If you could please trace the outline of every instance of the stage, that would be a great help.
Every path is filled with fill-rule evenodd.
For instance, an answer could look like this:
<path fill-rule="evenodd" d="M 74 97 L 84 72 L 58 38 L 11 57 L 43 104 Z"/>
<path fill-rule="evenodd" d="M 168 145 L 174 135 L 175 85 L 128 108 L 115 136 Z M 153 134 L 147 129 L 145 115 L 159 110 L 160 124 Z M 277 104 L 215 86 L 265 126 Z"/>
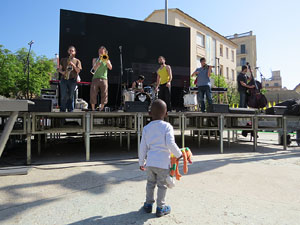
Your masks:
<path fill-rule="evenodd" d="M 127 149 L 131 151 L 131 140 L 134 135 L 137 141 L 137 151 L 139 151 L 140 143 L 143 127 L 152 120 L 148 113 L 128 112 L 98 112 L 85 111 L 79 112 L 64 113 L 60 112 L 19 112 L 16 121 L 10 135 L 22 135 L 26 137 L 27 147 L 27 164 L 31 163 L 31 147 L 33 137 L 37 138 L 37 143 L 38 153 L 41 154 L 41 143 L 53 139 L 59 140 L 64 136 L 81 136 L 84 140 L 86 161 L 92 160 L 90 156 L 90 148 L 91 136 L 96 135 L 107 135 L 115 137 L 115 141 L 119 141 L 121 147 L 123 144 L 123 138 L 127 138 Z M 197 139 L 199 148 L 201 144 L 201 137 L 207 136 L 209 140 L 212 136 L 219 141 L 219 147 L 220 153 L 224 153 L 224 144 L 226 139 L 228 145 L 237 139 L 237 131 L 245 130 L 253 133 L 253 152 L 257 149 L 258 145 L 257 140 L 257 133 L 260 131 L 278 131 L 283 133 L 283 149 L 287 150 L 287 133 L 293 131 L 288 127 L 300 127 L 300 117 L 292 116 L 254 114 L 236 114 L 214 113 L 188 112 L 171 112 L 165 120 L 172 124 L 176 133 L 180 133 L 181 139 L 181 143 L 176 143 L 181 147 L 185 147 L 185 137 L 188 133 Z M 2 133 L 5 123 L 12 112 L 0 112 L 0 128 Z M 224 138 L 224 132 L 227 132 L 227 139 Z"/>

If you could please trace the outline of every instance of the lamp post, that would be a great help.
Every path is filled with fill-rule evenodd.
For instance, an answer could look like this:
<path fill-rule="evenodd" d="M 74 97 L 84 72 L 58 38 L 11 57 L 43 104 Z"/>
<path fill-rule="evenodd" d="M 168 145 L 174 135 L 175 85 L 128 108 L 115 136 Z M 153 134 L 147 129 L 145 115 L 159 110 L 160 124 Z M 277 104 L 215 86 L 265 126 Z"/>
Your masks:
<path fill-rule="evenodd" d="M 165 0 L 165 24 L 168 24 L 168 0 Z"/>

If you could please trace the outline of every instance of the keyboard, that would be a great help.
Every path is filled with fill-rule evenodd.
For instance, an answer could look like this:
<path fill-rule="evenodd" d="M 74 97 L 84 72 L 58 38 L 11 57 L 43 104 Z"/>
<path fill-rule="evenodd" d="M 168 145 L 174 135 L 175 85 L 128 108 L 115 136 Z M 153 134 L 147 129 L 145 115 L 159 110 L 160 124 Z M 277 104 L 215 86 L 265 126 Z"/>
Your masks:
<path fill-rule="evenodd" d="M 211 91 L 214 92 L 227 92 L 227 88 L 220 87 L 218 88 L 211 88 Z M 198 92 L 198 87 L 190 87 L 190 91 L 193 92 Z"/>

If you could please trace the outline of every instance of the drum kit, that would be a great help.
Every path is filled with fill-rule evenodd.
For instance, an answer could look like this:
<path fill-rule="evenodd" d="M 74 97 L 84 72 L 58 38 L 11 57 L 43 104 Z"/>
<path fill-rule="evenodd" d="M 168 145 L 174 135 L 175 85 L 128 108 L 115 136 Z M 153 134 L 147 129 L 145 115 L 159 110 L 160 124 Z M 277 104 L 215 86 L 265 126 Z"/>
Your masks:
<path fill-rule="evenodd" d="M 133 90 L 132 88 L 124 89 L 123 92 L 123 104 L 125 104 L 125 102 L 133 102 L 135 101 L 146 102 L 150 105 L 153 101 L 157 99 L 157 93 L 155 90 L 154 85 L 152 86 L 148 86 L 144 87 L 144 90 L 137 89 Z"/>

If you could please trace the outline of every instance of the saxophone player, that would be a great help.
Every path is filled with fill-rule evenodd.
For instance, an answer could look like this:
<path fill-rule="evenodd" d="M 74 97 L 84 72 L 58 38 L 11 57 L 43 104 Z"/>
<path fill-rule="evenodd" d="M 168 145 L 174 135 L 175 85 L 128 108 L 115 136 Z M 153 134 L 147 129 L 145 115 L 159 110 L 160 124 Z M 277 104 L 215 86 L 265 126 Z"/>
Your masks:
<path fill-rule="evenodd" d="M 74 108 L 74 96 L 75 88 L 77 83 L 77 79 L 78 75 L 82 69 L 81 63 L 79 59 L 75 58 L 76 52 L 76 50 L 74 46 L 69 46 L 68 51 L 69 57 L 63 58 L 61 59 L 59 67 L 58 72 L 61 73 L 60 88 L 60 111 L 64 113 L 67 109 L 69 111 L 67 112 L 72 112 Z"/>
<path fill-rule="evenodd" d="M 112 65 L 108 57 L 108 53 L 107 49 L 103 46 L 101 46 L 98 50 L 99 57 L 93 59 L 91 72 L 93 75 L 92 81 L 90 89 L 90 101 L 91 107 L 93 111 L 95 110 L 95 106 L 97 102 L 97 96 L 100 88 L 101 96 L 101 103 L 99 109 L 101 112 L 106 104 L 107 104 L 108 100 L 108 82 L 107 78 L 108 70 L 112 70 Z"/>

